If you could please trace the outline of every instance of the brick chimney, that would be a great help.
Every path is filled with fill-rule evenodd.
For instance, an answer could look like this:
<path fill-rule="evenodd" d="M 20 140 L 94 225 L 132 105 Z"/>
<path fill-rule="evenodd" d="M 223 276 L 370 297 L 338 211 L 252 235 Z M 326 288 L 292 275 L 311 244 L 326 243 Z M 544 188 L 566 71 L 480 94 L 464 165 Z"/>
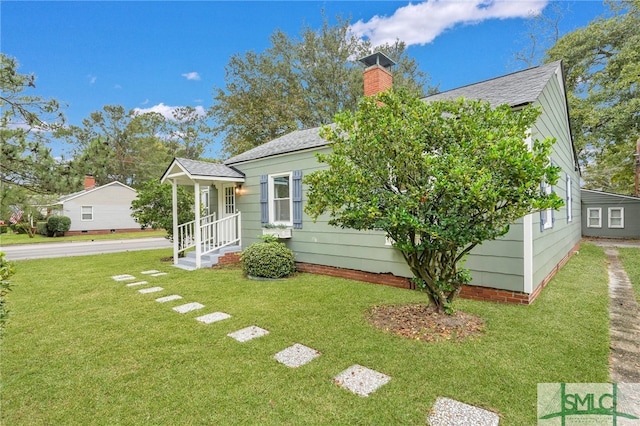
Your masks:
<path fill-rule="evenodd" d="M 358 60 L 367 67 L 364 72 L 364 96 L 370 96 L 387 90 L 392 87 L 392 76 L 389 68 L 395 64 L 395 62 L 384 54 L 380 52 L 377 52 Z"/>
<path fill-rule="evenodd" d="M 93 176 L 87 175 L 84 178 L 84 188 L 85 190 L 92 189 L 96 186 L 95 178 Z"/>

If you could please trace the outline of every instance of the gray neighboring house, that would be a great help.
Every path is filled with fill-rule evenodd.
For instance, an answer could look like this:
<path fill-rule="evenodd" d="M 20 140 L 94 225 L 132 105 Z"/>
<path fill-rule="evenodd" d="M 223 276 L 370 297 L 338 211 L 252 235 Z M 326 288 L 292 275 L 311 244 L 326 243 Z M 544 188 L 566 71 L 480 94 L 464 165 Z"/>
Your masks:
<path fill-rule="evenodd" d="M 316 161 L 316 154 L 330 152 L 330 146 L 318 134 L 319 128 L 295 131 L 229 159 L 222 165 L 201 164 L 200 175 L 194 174 L 190 184 L 189 169 L 179 166 L 185 159 L 175 159 L 161 180 L 177 185 L 195 185 L 195 194 L 199 194 L 202 183 L 216 182 L 218 189 L 226 182 L 234 188 L 219 199 L 218 210 L 234 207 L 237 211 L 236 234 L 222 238 L 242 247 L 257 241 L 263 233 L 281 232 L 264 227 L 273 224 L 286 227 L 281 239 L 294 251 L 299 270 L 347 277 L 400 286 L 411 287 L 408 278 L 412 276 L 400 252 L 392 247 L 383 232 L 365 232 L 328 226 L 328 216 L 321 216 L 315 224 L 304 212 L 307 189 L 303 182 L 304 176 L 326 166 Z M 553 275 L 577 249 L 581 238 L 579 174 L 578 165 L 570 131 L 562 64 L 558 61 L 428 97 L 424 100 L 463 98 L 488 100 L 494 106 L 505 104 L 518 108 L 531 104 L 541 107 L 542 113 L 531 132 L 531 139 L 541 139 L 550 136 L 557 140 L 550 160 L 563 169 L 557 186 L 540 189 L 555 192 L 565 200 L 566 206 L 556 211 L 551 210 L 527 215 L 512 225 L 508 234 L 498 240 L 486 242 L 472 251 L 465 265 L 472 270 L 472 283 L 463 289 L 462 296 L 530 304 Z M 374 80 L 390 80 L 390 71 L 378 62 L 372 62 L 365 71 L 365 87 L 368 83 L 367 74 L 374 75 Z M 182 249 L 179 240 L 173 250 L 177 252 Z M 223 174 L 221 166 L 229 168 Z M 389 75 L 378 78 L 380 73 Z"/>
<path fill-rule="evenodd" d="M 586 189 L 581 189 L 582 217 L 582 235 L 586 237 L 640 239 L 640 198 Z"/>
<path fill-rule="evenodd" d="M 54 207 L 57 214 L 69 217 L 71 221 L 70 229 L 64 235 L 95 234 L 141 231 L 141 226 L 131 217 L 131 202 L 137 198 L 137 191 L 122 183 L 115 181 L 105 185 L 96 186 L 94 177 L 85 177 L 85 190 L 63 196 Z"/>

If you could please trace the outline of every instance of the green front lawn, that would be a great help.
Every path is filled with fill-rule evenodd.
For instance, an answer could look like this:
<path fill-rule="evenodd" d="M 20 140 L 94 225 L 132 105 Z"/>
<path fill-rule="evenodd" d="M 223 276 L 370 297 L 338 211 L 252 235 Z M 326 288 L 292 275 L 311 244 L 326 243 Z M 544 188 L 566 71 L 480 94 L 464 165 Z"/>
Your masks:
<path fill-rule="evenodd" d="M 625 270 L 629 277 L 635 293 L 638 303 L 640 303 L 640 248 L 618 248 L 619 256 Z"/>
<path fill-rule="evenodd" d="M 183 271 L 159 260 L 171 251 L 159 250 L 71 258 L 19 261 L 9 300 L 10 320 L 1 347 L 2 371 L 1 424 L 14 425 L 60 424 L 68 425 L 105 424 L 113 425 L 166 424 L 423 424 L 436 396 L 445 396 L 500 412 L 503 425 L 536 424 L 536 391 L 538 382 L 607 382 L 609 352 L 607 275 L 603 249 L 585 243 L 579 254 L 570 261 L 530 307 L 461 300 L 457 308 L 483 317 L 486 321 L 486 335 L 475 341 L 430 343 L 402 338 L 371 327 L 365 320 L 365 313 L 372 305 L 426 302 L 426 297 L 418 292 L 304 273 L 283 281 L 252 281 L 244 278 L 238 269 Z M 366 399 L 334 385 L 333 377 L 355 363 L 392 376 L 391 381 Z M 320 351 L 322 355 L 306 365 L 292 370 L 274 360 L 273 355 L 294 343 L 300 343 Z M 117 274 L 130 274 L 166 289 L 162 292 L 144 295 L 110 277 Z M 225 335 L 253 324 L 269 330 L 270 335 L 241 344 Z M 232 318 L 206 326 L 193 318 L 217 311 L 229 313 Z M 201 302 L 207 308 L 185 314 L 174 313 L 170 307 L 189 302 Z M 153 299 L 170 294 L 183 295 L 183 300 L 161 304 Z M 169 273 L 161 277 L 144 277 L 139 272 L 155 268 Z"/>
<path fill-rule="evenodd" d="M 81 235 L 58 237 L 48 237 L 37 234 L 32 239 L 26 234 L 20 234 L 8 233 L 0 234 L 0 246 L 19 244 L 46 243 L 55 242 L 66 242 L 81 241 L 104 240 L 130 239 L 152 237 L 165 237 L 167 234 L 165 230 L 154 231 L 119 233 L 92 235 Z"/>

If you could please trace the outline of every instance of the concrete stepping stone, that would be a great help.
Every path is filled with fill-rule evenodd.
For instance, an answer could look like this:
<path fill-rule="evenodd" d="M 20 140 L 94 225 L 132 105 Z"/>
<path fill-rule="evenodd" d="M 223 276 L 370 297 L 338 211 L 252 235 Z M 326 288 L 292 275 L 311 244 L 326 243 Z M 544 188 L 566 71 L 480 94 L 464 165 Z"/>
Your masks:
<path fill-rule="evenodd" d="M 127 287 L 131 287 L 147 284 L 149 283 L 146 281 L 139 281 L 137 282 L 126 284 Z"/>
<path fill-rule="evenodd" d="M 116 281 L 126 281 L 135 279 L 136 278 L 132 275 L 128 274 L 123 274 L 119 275 L 116 275 L 111 277 Z"/>
<path fill-rule="evenodd" d="M 334 379 L 334 383 L 362 397 L 366 397 L 391 380 L 391 377 L 368 368 L 355 364 L 339 374 Z"/>
<path fill-rule="evenodd" d="M 161 271 L 155 270 L 145 270 L 147 271 L 142 271 L 141 274 L 148 275 L 160 272 Z"/>
<path fill-rule="evenodd" d="M 228 334 L 226 335 L 240 342 L 245 342 L 269 334 L 269 331 L 256 326 L 250 326 Z"/>
<path fill-rule="evenodd" d="M 154 273 L 150 274 L 151 275 L 149 276 L 156 277 L 167 275 L 167 273 L 165 272 L 156 272 L 158 273 Z"/>
<path fill-rule="evenodd" d="M 499 417 L 496 413 L 470 405 L 451 399 L 442 397 L 438 397 L 427 418 L 427 424 L 434 426 L 464 425 L 477 426 L 499 426 Z"/>
<path fill-rule="evenodd" d="M 179 313 L 186 313 L 195 310 L 203 308 L 205 306 L 197 302 L 191 302 L 193 303 L 188 303 L 171 308 L 175 311 Z"/>
<path fill-rule="evenodd" d="M 161 291 L 165 290 L 161 287 L 149 287 L 151 288 L 146 288 L 138 290 L 139 293 L 144 294 L 152 293 Z"/>
<path fill-rule="evenodd" d="M 213 313 L 207 314 L 203 316 L 197 317 L 196 320 L 205 324 L 209 324 L 223 320 L 231 317 L 231 315 L 221 312 L 215 312 Z"/>
<path fill-rule="evenodd" d="M 274 357 L 277 361 L 291 368 L 296 368 L 308 363 L 322 354 L 318 351 L 298 343 L 297 343 L 275 354 Z"/>
<path fill-rule="evenodd" d="M 155 299 L 158 302 L 163 303 L 172 301 L 182 299 L 182 296 L 178 295 L 169 295 L 171 296 L 166 296 Z"/>

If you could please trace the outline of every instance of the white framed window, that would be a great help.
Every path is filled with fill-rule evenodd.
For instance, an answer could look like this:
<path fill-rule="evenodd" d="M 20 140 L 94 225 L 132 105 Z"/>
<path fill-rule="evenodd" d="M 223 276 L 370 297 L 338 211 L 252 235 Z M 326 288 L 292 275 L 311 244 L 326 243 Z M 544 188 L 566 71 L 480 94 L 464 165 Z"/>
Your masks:
<path fill-rule="evenodd" d="M 601 214 L 602 210 L 601 208 L 587 208 L 587 228 L 602 228 L 602 218 Z"/>
<path fill-rule="evenodd" d="M 541 217 L 542 217 L 543 230 L 549 229 L 553 227 L 553 209 L 550 208 L 544 211 Z M 552 192 L 552 186 L 544 182 L 542 185 L 542 189 L 545 194 L 550 195 Z"/>
<path fill-rule="evenodd" d="M 269 175 L 269 222 L 276 225 L 280 224 L 288 226 L 292 226 L 292 213 L 293 209 L 292 196 L 292 173 L 285 173 L 287 174 Z"/>
<path fill-rule="evenodd" d="M 572 195 L 572 185 L 571 178 L 567 173 L 566 178 L 566 194 L 567 222 L 572 222 L 573 217 L 572 216 L 572 211 L 573 207 L 572 204 L 573 200 Z"/>
<path fill-rule="evenodd" d="M 235 200 L 235 189 L 232 185 L 224 188 L 224 204 L 225 214 L 230 215 L 236 213 Z"/>
<path fill-rule="evenodd" d="M 92 221 L 93 219 L 93 207 L 91 206 L 81 206 L 81 220 L 84 221 Z"/>
<path fill-rule="evenodd" d="M 608 210 L 608 228 L 624 228 L 624 207 L 609 207 Z"/>
<path fill-rule="evenodd" d="M 210 212 L 210 194 L 209 187 L 205 187 L 201 189 L 200 195 L 202 210 L 202 215 L 205 217 L 209 216 Z"/>

